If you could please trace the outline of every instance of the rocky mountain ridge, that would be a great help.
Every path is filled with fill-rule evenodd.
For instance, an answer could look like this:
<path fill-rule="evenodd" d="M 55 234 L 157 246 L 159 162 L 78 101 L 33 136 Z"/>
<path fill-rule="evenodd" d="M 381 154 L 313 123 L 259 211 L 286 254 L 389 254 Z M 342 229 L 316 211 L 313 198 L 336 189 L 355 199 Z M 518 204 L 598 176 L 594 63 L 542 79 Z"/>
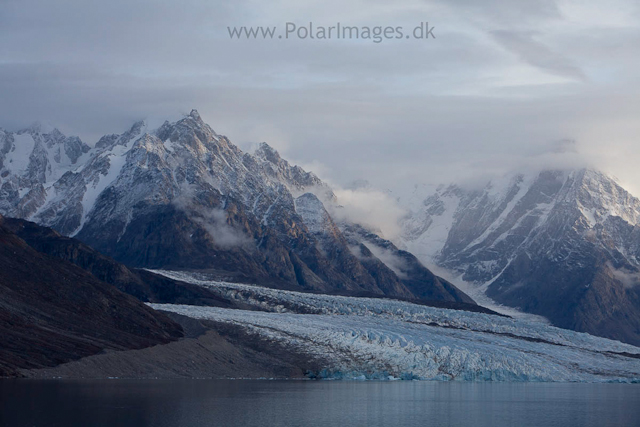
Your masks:
<path fill-rule="evenodd" d="M 395 247 L 384 248 L 385 260 L 348 242 L 343 232 L 344 226 L 333 221 L 323 203 L 337 202 L 330 188 L 313 174 L 288 163 L 272 148 L 263 142 L 254 153 L 245 153 L 202 121 L 197 111 L 173 123 L 166 122 L 156 130 L 149 129 L 144 122 L 135 123 L 126 133 L 103 136 L 92 148 L 76 138 L 68 138 L 57 131 L 43 133 L 36 127 L 15 133 L 0 131 L 0 214 L 26 219 L 75 237 L 101 252 L 131 267 L 204 270 L 267 286 L 320 292 L 369 293 L 406 298 L 428 298 L 445 301 L 472 302 L 469 297 L 441 279 L 413 267 L 406 272 L 399 271 L 395 264 L 403 265 L 403 254 Z"/>
<path fill-rule="evenodd" d="M 425 197 L 416 194 L 411 212 L 403 219 L 403 244 L 425 263 L 432 262 L 452 271 L 465 281 L 475 283 L 497 302 L 547 317 L 554 325 L 617 339 L 639 345 L 640 339 L 640 201 L 625 190 L 613 179 L 591 168 L 572 171 L 551 170 L 529 175 L 515 174 L 500 182 L 493 182 L 481 189 L 468 190 L 455 185 L 439 187 L 435 193 Z"/>

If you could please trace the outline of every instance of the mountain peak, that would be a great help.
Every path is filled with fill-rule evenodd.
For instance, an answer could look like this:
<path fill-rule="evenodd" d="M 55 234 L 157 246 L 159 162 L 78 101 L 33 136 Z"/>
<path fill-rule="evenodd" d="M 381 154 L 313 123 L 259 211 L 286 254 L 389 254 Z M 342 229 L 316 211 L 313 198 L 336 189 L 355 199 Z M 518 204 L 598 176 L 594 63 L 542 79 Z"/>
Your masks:
<path fill-rule="evenodd" d="M 275 149 L 265 142 L 261 142 L 258 146 L 254 153 L 255 156 L 263 160 L 265 160 L 275 164 L 278 164 L 282 159 L 277 150 Z"/>
<path fill-rule="evenodd" d="M 192 109 L 190 113 L 189 112 L 189 117 L 190 117 L 195 120 L 200 122 L 202 121 L 201 117 L 199 113 L 196 109 Z"/>
<path fill-rule="evenodd" d="M 632 294 L 624 279 L 640 275 L 640 249 L 637 243 L 640 235 L 640 200 L 634 197 L 605 172 L 592 168 L 550 169 L 531 171 L 520 181 L 510 179 L 511 175 L 496 179 L 484 189 L 472 189 L 452 194 L 440 191 L 410 206 L 411 212 L 403 221 L 403 245 L 427 263 L 432 262 L 452 271 L 462 280 L 482 286 L 478 290 L 501 304 L 519 308 L 526 312 L 546 317 L 555 325 L 636 343 L 640 342 L 637 296 Z"/>
<path fill-rule="evenodd" d="M 597 169 L 593 168 L 584 168 L 578 171 L 582 179 L 587 179 L 605 181 L 613 182 L 617 183 L 619 181 L 615 177 L 607 173 Z"/>
<path fill-rule="evenodd" d="M 65 138 L 65 136 L 59 129 L 55 128 L 48 133 L 52 138 L 56 139 L 56 140 Z"/>
<path fill-rule="evenodd" d="M 181 119 L 175 122 L 166 121 L 158 130 L 159 133 L 162 133 L 163 129 L 167 129 L 184 128 L 195 130 L 195 129 L 210 128 L 202 119 L 199 113 L 196 109 L 192 109 L 190 113 L 186 115 Z"/>
<path fill-rule="evenodd" d="M 129 131 L 131 132 L 135 132 L 139 131 L 147 125 L 145 120 L 138 120 L 132 125 Z"/>
<path fill-rule="evenodd" d="M 147 123 L 143 120 L 139 120 L 132 125 L 127 131 L 120 135 L 116 134 L 105 135 L 96 143 L 95 148 L 108 148 L 116 146 L 125 146 L 133 139 L 137 137 L 142 135 L 147 129 Z"/>

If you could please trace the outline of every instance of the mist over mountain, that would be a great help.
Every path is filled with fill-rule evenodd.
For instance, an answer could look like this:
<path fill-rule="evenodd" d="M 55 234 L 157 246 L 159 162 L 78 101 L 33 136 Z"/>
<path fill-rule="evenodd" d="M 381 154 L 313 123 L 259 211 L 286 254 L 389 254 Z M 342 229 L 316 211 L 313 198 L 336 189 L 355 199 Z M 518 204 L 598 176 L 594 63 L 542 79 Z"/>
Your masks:
<path fill-rule="evenodd" d="M 0 130 L 0 212 L 8 239 L 29 247 L 35 270 L 66 269 L 129 304 L 121 310 L 144 327 L 149 308 L 133 304 L 126 293 L 169 315 L 166 337 L 163 327 L 149 329 L 155 340 L 131 343 L 127 348 L 143 348 L 155 342 L 173 342 L 140 352 L 86 357 L 100 351 L 100 346 L 65 355 L 63 361 L 81 359 L 78 363 L 51 369 L 69 376 L 103 374 L 115 369 L 135 376 L 157 364 L 193 356 L 196 362 L 186 371 L 168 363 L 166 375 L 203 374 L 211 365 L 221 372 L 236 372 L 227 362 L 211 362 L 210 351 L 244 352 L 243 365 L 260 372 L 294 366 L 297 377 L 308 375 L 303 367 L 314 367 L 313 375 L 340 376 L 346 368 L 375 379 L 386 365 L 399 377 L 439 378 L 442 370 L 450 378 L 516 380 L 554 378 L 552 372 L 533 358 L 516 356 L 518 352 L 541 346 L 565 379 L 595 381 L 609 378 L 634 379 L 632 346 L 573 332 L 556 342 L 545 339 L 569 333 L 528 319 L 510 319 L 476 304 L 488 302 L 543 317 L 556 326 L 640 346 L 640 202 L 613 177 L 587 165 L 573 140 L 560 141 L 531 156 L 527 162 L 513 164 L 517 171 L 501 175 L 502 164 L 473 180 L 436 187 L 416 184 L 396 192 L 393 185 L 378 187 L 363 179 L 341 188 L 290 162 L 268 143 L 258 143 L 247 153 L 205 123 L 196 109 L 180 118 L 153 127 L 141 120 L 122 133 L 104 135 L 94 145 L 50 127 L 35 125 L 16 132 Z M 327 339 L 301 316 L 325 314 L 344 355 L 319 350 Z M 57 360 L 15 359 L 11 354 L 10 372 L 32 366 L 56 366 Z M 419 360 L 403 356 L 414 345 L 388 344 L 388 334 L 398 334 L 400 342 L 420 343 Z M 352 337 L 369 336 L 380 327 L 381 337 L 363 351 Z M 302 328 L 288 330 L 281 321 L 283 311 Z M 376 363 L 364 365 L 347 354 L 370 355 Z M 578 346 L 582 367 L 573 366 L 570 354 Z M 458 341 L 474 350 L 445 350 Z M 417 322 L 430 330 L 412 333 Z M 439 308 L 426 321 L 427 306 Z M 460 357 L 465 361 L 458 367 L 448 366 Z M 369 320 L 359 318 L 370 312 L 378 313 Z M 600 372 L 593 368 L 601 363 L 609 366 Z M 429 360 L 443 355 L 436 367 Z M 322 365 L 334 370 L 320 374 Z M 62 312 L 70 308 L 61 300 Z"/>
<path fill-rule="evenodd" d="M 404 298 L 473 303 L 471 299 L 448 282 L 434 275 L 410 254 L 400 250 L 369 222 L 359 225 L 354 219 L 372 212 L 359 200 L 342 205 L 330 187 L 315 175 L 289 163 L 266 143 L 259 144 L 253 153 L 245 153 L 205 123 L 196 110 L 175 122 L 167 122 L 152 130 L 143 122 L 135 123 L 126 133 L 105 135 L 92 148 L 76 137 L 66 137 L 56 129 L 45 133 L 37 126 L 13 133 L 5 131 L 0 132 L 0 211 L 5 216 L 27 219 L 77 238 L 103 253 L 131 267 L 207 270 L 221 276 L 280 288 L 337 293 L 386 295 Z M 375 240 L 368 235 L 371 231 L 378 233 Z"/>
<path fill-rule="evenodd" d="M 434 264 L 447 269 L 459 280 L 472 283 L 476 290 L 502 304 L 547 317 L 554 325 L 621 340 L 638 345 L 640 341 L 640 289 L 637 285 L 637 275 L 640 270 L 639 236 L 640 202 L 611 177 L 594 169 L 544 170 L 540 172 L 515 173 L 476 189 L 454 185 L 438 187 L 431 195 L 420 186 L 415 186 L 413 198 L 405 200 L 409 213 L 403 218 L 402 245 L 428 265 Z"/>

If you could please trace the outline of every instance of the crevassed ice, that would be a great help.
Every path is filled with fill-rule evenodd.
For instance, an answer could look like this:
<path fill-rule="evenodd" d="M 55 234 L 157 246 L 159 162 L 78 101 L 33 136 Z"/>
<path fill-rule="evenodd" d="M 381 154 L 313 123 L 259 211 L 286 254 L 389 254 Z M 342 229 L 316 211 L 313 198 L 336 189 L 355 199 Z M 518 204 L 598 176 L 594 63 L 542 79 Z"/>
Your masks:
<path fill-rule="evenodd" d="M 628 355 L 640 355 L 640 348 L 606 339 L 531 322 L 486 314 L 435 308 L 393 300 L 331 296 L 269 289 L 255 286 L 213 281 L 191 273 L 158 271 L 166 276 L 206 287 L 227 298 L 239 300 L 267 311 L 250 311 L 185 305 L 149 304 L 154 308 L 195 318 L 233 324 L 269 341 L 273 341 L 321 361 L 324 368 L 319 374 L 328 377 L 402 378 L 432 380 L 513 381 L 577 381 L 594 382 L 613 381 L 640 382 L 640 359 Z"/>

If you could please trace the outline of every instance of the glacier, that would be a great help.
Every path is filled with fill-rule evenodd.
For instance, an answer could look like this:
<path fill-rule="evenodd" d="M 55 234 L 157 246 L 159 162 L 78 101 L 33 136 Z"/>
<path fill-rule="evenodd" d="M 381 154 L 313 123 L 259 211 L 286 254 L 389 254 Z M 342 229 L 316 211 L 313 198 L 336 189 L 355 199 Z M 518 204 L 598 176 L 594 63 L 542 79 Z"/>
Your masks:
<path fill-rule="evenodd" d="M 271 289 L 258 286 L 208 280 L 206 275 L 184 272 L 154 270 L 168 277 L 206 287 L 224 297 L 251 306 L 251 310 L 171 304 L 148 304 L 158 310 L 240 327 L 250 334 L 321 361 L 324 368 L 309 375 L 320 378 L 375 379 L 399 379 L 475 381 L 632 382 L 640 382 L 640 348 L 607 339 L 550 326 L 541 323 L 495 315 L 437 308 L 392 299 L 346 297 Z"/>

